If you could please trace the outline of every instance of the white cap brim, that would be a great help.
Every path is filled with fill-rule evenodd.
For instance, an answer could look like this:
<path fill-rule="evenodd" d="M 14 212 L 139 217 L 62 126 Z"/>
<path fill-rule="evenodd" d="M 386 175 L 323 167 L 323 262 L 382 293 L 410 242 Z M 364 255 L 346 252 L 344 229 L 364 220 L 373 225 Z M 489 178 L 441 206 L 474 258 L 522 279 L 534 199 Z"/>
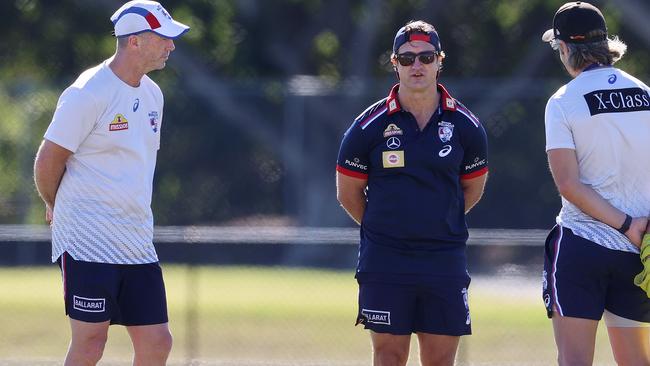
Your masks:
<path fill-rule="evenodd" d="M 184 24 L 174 20 L 170 21 L 172 22 L 167 22 L 159 28 L 153 30 L 151 31 L 155 33 L 166 38 L 174 39 L 180 36 L 188 31 L 190 27 Z"/>
<path fill-rule="evenodd" d="M 545 42 L 549 42 L 553 40 L 555 38 L 554 31 L 553 29 L 549 29 L 543 33 L 542 37 L 542 41 Z"/>

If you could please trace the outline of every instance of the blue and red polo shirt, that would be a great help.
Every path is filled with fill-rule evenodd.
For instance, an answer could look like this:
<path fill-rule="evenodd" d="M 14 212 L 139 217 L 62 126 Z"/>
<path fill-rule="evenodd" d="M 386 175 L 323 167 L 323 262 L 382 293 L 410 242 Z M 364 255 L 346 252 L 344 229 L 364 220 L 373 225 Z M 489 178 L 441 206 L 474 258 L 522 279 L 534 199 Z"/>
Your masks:
<path fill-rule="evenodd" d="M 337 171 L 341 174 L 367 180 L 367 204 L 362 221 L 358 273 L 424 274 L 428 275 L 453 274 L 457 271 L 466 272 L 464 251 L 468 235 L 464 211 L 464 197 L 460 180 L 486 175 L 488 168 L 486 132 L 476 117 L 464 106 L 450 95 L 442 85 L 438 83 L 438 89 L 441 94 L 440 105 L 424 129 L 420 130 L 413 115 L 400 107 L 397 96 L 399 83 L 391 89 L 389 96 L 375 103 L 358 116 L 344 135 L 337 160 Z"/>

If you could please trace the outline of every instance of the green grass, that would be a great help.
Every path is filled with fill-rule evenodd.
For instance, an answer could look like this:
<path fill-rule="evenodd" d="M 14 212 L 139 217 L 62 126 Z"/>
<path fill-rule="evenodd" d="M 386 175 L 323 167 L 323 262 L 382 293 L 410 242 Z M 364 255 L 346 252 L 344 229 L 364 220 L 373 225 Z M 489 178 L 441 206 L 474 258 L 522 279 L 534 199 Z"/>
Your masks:
<path fill-rule="evenodd" d="M 175 341 L 169 364 L 182 364 L 190 358 L 199 360 L 206 364 L 370 364 L 370 345 L 367 333 L 355 325 L 357 288 L 352 272 L 246 267 L 204 267 L 164 266 L 170 314 L 170 323 Z M 470 289 L 470 302 L 474 335 L 463 338 L 459 354 L 459 365 L 549 365 L 555 363 L 555 349 L 550 321 L 546 317 L 536 285 L 528 283 L 522 289 L 512 289 L 512 283 L 478 278 L 474 280 Z M 69 338 L 68 323 L 63 311 L 62 288 L 59 268 L 52 267 L 0 268 L 0 365 L 9 364 L 7 360 L 18 360 L 16 364 L 37 364 L 38 360 L 60 361 L 64 356 Z M 127 364 L 132 352 L 126 331 L 121 327 L 111 327 L 104 364 Z M 595 364 L 606 365 L 613 364 L 604 328 L 600 328 Z M 417 349 L 414 341 L 410 365 L 417 363 Z"/>

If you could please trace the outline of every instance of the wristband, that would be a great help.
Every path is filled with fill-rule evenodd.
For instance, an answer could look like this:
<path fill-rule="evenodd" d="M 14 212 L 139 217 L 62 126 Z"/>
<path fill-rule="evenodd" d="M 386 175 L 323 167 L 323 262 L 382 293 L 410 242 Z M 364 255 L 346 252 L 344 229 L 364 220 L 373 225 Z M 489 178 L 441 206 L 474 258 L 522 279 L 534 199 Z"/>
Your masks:
<path fill-rule="evenodd" d="M 625 235 L 625 234 L 629 229 L 632 221 L 632 217 L 630 215 L 626 214 L 626 216 L 624 222 L 621 227 L 617 229 L 621 234 Z"/>

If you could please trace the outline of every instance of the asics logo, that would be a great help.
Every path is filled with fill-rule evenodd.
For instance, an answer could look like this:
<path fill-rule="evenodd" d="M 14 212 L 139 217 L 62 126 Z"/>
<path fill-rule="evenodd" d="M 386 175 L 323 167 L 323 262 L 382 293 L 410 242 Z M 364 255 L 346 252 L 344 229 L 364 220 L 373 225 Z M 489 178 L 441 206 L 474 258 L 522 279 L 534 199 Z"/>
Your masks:
<path fill-rule="evenodd" d="M 441 157 L 446 157 L 452 150 L 452 146 L 450 145 L 444 145 L 442 149 L 439 151 L 438 155 Z"/>
<path fill-rule="evenodd" d="M 618 77 L 614 74 L 610 74 L 612 75 L 609 75 L 608 82 L 610 84 L 614 84 L 616 82 L 617 78 Z"/>

